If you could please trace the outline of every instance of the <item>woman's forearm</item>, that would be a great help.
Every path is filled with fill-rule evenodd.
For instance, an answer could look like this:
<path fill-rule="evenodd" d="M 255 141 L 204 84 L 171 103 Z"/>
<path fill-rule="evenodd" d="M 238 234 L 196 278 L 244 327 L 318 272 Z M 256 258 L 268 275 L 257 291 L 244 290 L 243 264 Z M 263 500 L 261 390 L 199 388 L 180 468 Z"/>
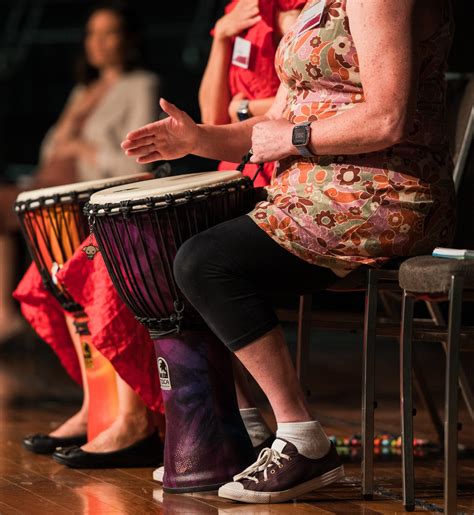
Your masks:
<path fill-rule="evenodd" d="M 311 123 L 311 139 L 310 148 L 315 154 L 322 155 L 347 154 L 355 154 L 372 152 L 384 149 L 397 143 L 405 137 L 411 126 L 412 112 L 403 106 L 386 108 L 382 107 L 372 107 L 363 103 L 340 115 Z"/>
<path fill-rule="evenodd" d="M 251 139 L 253 126 L 257 123 L 268 120 L 265 116 L 257 116 L 241 122 L 217 126 L 207 125 L 199 125 L 197 144 L 192 153 L 201 157 L 218 160 L 224 160 L 236 162 L 240 162 L 243 156 L 247 154 L 251 147 L 252 143 Z"/>
<path fill-rule="evenodd" d="M 216 34 L 214 38 L 207 66 L 200 86 L 199 95 L 199 102 L 202 122 L 206 124 L 222 124 L 229 123 L 228 106 L 231 99 L 228 83 L 228 69 L 230 64 L 231 52 L 231 44 L 229 38 L 221 37 Z"/>
<path fill-rule="evenodd" d="M 269 98 L 255 99 L 249 101 L 249 110 L 252 116 L 259 116 L 263 115 L 268 112 L 274 101 L 276 97 L 267 97 Z"/>

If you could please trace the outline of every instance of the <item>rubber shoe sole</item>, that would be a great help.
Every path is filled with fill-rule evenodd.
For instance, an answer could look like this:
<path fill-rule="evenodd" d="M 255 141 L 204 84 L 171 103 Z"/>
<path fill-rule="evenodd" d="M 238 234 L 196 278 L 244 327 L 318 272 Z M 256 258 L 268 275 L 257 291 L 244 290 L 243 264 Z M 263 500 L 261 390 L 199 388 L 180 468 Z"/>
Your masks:
<path fill-rule="evenodd" d="M 219 497 L 247 503 L 265 503 L 269 504 L 286 502 L 305 494 L 328 485 L 345 477 L 344 468 L 342 465 L 318 477 L 287 490 L 275 492 L 262 492 L 249 490 L 245 490 L 242 484 L 238 482 L 229 483 L 221 487 L 218 492 Z"/>

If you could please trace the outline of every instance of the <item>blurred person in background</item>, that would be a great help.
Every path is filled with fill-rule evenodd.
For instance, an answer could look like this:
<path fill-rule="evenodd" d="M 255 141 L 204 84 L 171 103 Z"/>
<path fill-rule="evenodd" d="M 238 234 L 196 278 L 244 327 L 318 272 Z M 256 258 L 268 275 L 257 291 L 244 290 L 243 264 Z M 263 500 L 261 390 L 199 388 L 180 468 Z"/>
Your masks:
<path fill-rule="evenodd" d="M 212 32 L 213 41 L 209 58 L 199 90 L 199 101 L 202 122 L 206 124 L 218 125 L 241 121 L 256 116 L 264 115 L 272 104 L 280 83 L 274 65 L 276 49 L 283 35 L 296 20 L 307 0 L 230 0 L 225 9 L 225 15 L 218 20 Z M 255 186 L 265 186 L 269 184 L 275 163 L 266 163 L 255 182 Z M 219 166 L 219 170 L 235 169 L 238 164 L 222 161 Z M 244 173 L 252 178 L 257 170 L 257 165 L 248 165 Z"/>
<path fill-rule="evenodd" d="M 127 131 L 155 119 L 158 114 L 158 94 L 159 80 L 156 75 L 141 68 L 139 23 L 133 12 L 123 4 L 111 1 L 102 3 L 93 9 L 87 22 L 82 56 L 77 63 L 77 81 L 56 124 L 49 130 L 41 145 L 39 168 L 27 184 L 17 185 L 0 185 L 0 312 L 0 342 L 15 334 L 21 327 L 21 321 L 11 296 L 14 286 L 15 246 L 12 234 L 18 230 L 18 222 L 12 206 L 20 190 L 28 190 L 127 174 L 139 168 L 124 156 L 120 149 L 120 143 Z"/>

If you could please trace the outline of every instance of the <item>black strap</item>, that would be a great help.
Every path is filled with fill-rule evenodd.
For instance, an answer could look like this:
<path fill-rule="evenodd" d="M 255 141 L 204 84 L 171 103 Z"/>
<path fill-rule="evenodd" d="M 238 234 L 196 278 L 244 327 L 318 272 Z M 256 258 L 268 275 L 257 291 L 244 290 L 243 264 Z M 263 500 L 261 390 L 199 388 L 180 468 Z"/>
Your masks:
<path fill-rule="evenodd" d="M 253 153 L 252 149 L 250 149 L 248 153 L 244 156 L 243 155 L 242 160 L 241 162 L 237 168 L 238 171 L 242 173 L 246 165 L 249 163 Z M 263 169 L 264 165 L 264 163 L 259 163 L 258 166 L 257 170 L 252 179 L 251 179 L 253 184 L 254 183 L 256 179 Z"/>

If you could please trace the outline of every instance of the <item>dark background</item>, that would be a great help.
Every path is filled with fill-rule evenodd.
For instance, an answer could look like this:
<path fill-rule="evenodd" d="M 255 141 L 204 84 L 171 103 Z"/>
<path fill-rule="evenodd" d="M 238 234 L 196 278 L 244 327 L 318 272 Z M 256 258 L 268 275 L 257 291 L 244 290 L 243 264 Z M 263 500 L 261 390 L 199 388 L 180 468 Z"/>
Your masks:
<path fill-rule="evenodd" d="M 36 162 L 40 143 L 46 131 L 56 120 L 74 83 L 74 63 L 81 47 L 84 25 L 91 7 L 96 3 L 85 0 L 0 0 L 0 178 L 11 179 L 22 173 L 28 173 Z M 227 0 L 206 0 L 181 2 L 147 1 L 138 0 L 131 3 L 140 16 L 144 32 L 145 60 L 147 67 L 160 75 L 163 85 L 162 95 L 190 113 L 195 120 L 199 119 L 197 92 L 210 47 L 211 40 L 209 32 L 214 22 L 223 12 Z M 202 168 L 203 164 L 200 160 L 187 159 L 189 166 Z"/>
<path fill-rule="evenodd" d="M 74 62 L 80 48 L 84 25 L 89 9 L 95 2 L 83 0 L 0 0 L 0 180 L 13 180 L 19 175 L 33 171 L 37 158 L 39 145 L 46 131 L 56 120 L 74 83 Z M 134 0 L 133 5 L 141 15 L 145 36 L 145 51 L 148 67 L 160 75 L 164 85 L 163 95 L 198 119 L 197 92 L 210 47 L 209 31 L 217 17 L 221 15 L 227 0 L 204 0 L 173 2 L 160 0 L 152 1 Z M 450 71 L 455 72 L 470 72 L 473 68 L 470 32 L 472 28 L 472 0 L 452 0 L 457 30 L 450 61 Z M 195 171 L 212 165 L 199 159 L 187 158 L 178 165 L 179 171 Z"/>

